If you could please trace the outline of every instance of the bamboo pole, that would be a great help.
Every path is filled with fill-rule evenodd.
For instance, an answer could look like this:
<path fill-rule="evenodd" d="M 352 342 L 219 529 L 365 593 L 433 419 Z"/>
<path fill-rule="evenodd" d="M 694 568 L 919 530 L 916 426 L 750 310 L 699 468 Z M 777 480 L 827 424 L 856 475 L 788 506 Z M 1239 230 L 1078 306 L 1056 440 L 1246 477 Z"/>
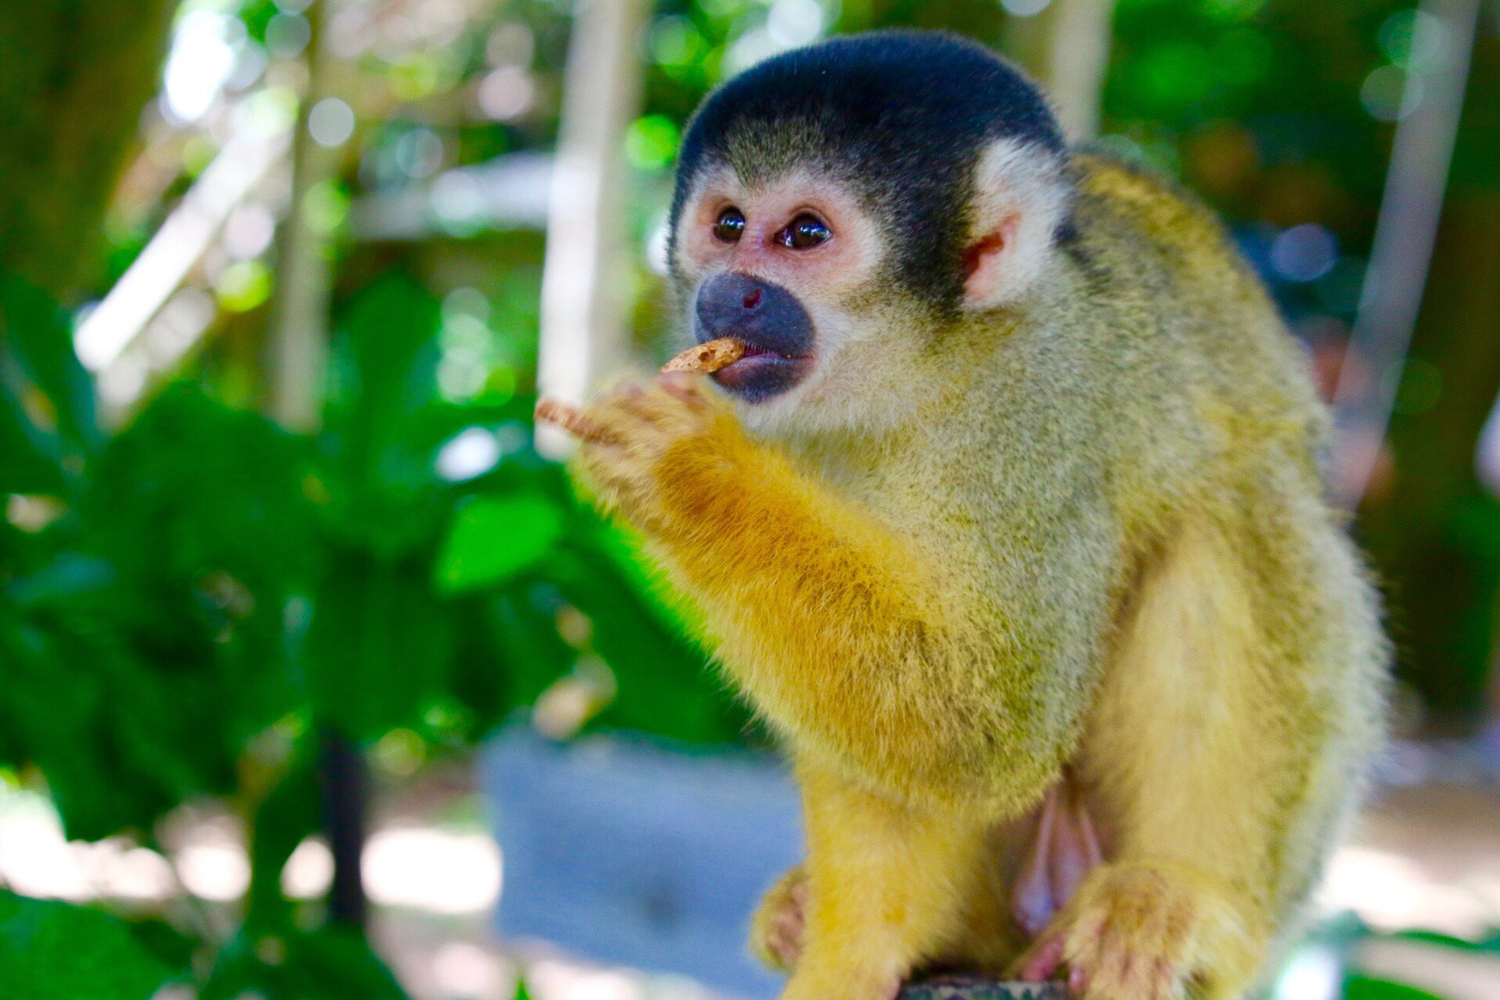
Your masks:
<path fill-rule="evenodd" d="M 326 95 L 328 70 L 333 57 L 324 27 L 329 17 L 326 0 L 316 0 L 304 11 L 312 29 L 307 51 L 308 79 L 292 140 L 292 182 L 288 213 L 279 230 L 276 293 L 272 308 L 270 344 L 271 416 L 284 428 L 299 433 L 314 433 L 320 425 L 327 363 L 327 330 L 332 278 L 327 252 L 327 237 L 311 224 L 305 207 L 310 192 L 335 174 L 341 152 L 312 141 L 308 126 L 309 110 Z"/>
<path fill-rule="evenodd" d="M 1370 481 L 1383 444 L 1426 283 L 1462 108 L 1479 11 L 1479 0 L 1423 0 L 1421 25 L 1434 25 L 1446 55 L 1430 73 L 1408 75 L 1403 101 L 1420 94 L 1420 105 L 1398 123 L 1372 249 L 1354 325 L 1333 399 L 1335 421 L 1331 455 L 1330 486 L 1335 499 L 1348 508 L 1357 506 Z"/>
<path fill-rule="evenodd" d="M 1072 142 L 1083 142 L 1096 137 L 1100 124 L 1103 86 L 1110 55 L 1114 0 L 1053 0 L 1031 16 L 1012 13 L 1005 26 L 1004 49 L 1039 80 L 1050 99 L 1066 137 Z"/>
<path fill-rule="evenodd" d="M 568 404 L 581 405 L 592 382 L 625 357 L 626 307 L 619 271 L 624 223 L 624 176 L 622 147 L 625 130 L 639 108 L 643 76 L 636 43 L 651 5 L 645 0 L 580 0 L 576 11 L 567 64 L 563 106 L 551 190 L 542 286 L 538 393 Z M 537 428 L 537 449 L 550 457 L 564 457 L 573 446 L 569 437 L 555 427 L 543 425 Z"/>
<path fill-rule="evenodd" d="M 304 11 L 312 29 L 307 51 L 308 79 L 292 140 L 292 183 L 288 213 L 279 233 L 278 280 L 270 338 L 271 414 L 278 424 L 293 433 L 314 434 L 321 425 L 326 383 L 329 313 L 333 275 L 328 256 L 328 236 L 313 225 L 305 208 L 310 191 L 336 175 L 341 152 L 314 141 L 309 128 L 310 109 L 330 93 L 329 78 L 335 59 L 326 28 L 337 0 L 316 0 Z M 366 837 L 368 780 L 362 748 L 335 726 L 324 725 L 318 729 L 318 773 L 325 830 L 335 862 L 329 898 L 330 920 L 363 928 L 369 913 L 362 881 L 362 853 Z"/>

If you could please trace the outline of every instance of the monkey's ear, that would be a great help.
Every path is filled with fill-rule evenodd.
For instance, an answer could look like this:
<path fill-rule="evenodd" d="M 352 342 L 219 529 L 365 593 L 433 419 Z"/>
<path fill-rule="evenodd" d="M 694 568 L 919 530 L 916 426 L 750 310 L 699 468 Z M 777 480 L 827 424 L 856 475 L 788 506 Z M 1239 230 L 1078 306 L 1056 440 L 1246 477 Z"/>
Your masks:
<path fill-rule="evenodd" d="M 995 141 L 982 153 L 975 171 L 969 240 L 965 255 L 964 306 L 970 309 L 981 310 L 1014 303 L 1032 289 L 1052 260 L 1057 233 L 1069 210 L 1070 190 L 1062 154 L 1011 138 Z"/>

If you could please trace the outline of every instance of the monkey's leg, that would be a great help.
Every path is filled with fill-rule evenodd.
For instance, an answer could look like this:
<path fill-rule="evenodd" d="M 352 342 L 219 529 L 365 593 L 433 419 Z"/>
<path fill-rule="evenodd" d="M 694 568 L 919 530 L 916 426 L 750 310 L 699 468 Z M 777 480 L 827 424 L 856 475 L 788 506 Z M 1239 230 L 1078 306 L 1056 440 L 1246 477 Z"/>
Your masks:
<path fill-rule="evenodd" d="M 970 881 L 963 902 L 964 911 L 955 940 L 938 961 L 967 972 L 1002 975 L 1024 947 L 1028 932 L 1033 937 L 1040 926 L 1029 932 L 1023 929 L 1031 919 L 1044 915 L 1050 919 L 1054 905 L 1070 896 L 1076 882 L 1065 869 L 1074 859 L 1063 854 L 1078 854 L 1082 864 L 1076 878 L 1081 878 L 1090 864 L 1097 864 L 1097 844 L 1088 830 L 1088 844 L 1072 845 L 1060 842 L 1065 836 L 1056 833 L 1046 847 L 1051 853 L 1049 870 L 1036 871 L 1043 840 L 1033 833 L 1024 849 L 1020 841 L 1027 839 L 1021 832 L 1030 821 L 1002 824 L 990 831 L 990 842 L 983 850 L 985 862 Z M 799 865 L 786 872 L 766 893 L 752 920 L 749 949 L 765 966 L 786 973 L 794 968 L 804 946 L 809 885 L 805 866 Z M 1015 895 L 1037 880 L 1046 880 L 1047 904 L 1019 906 Z M 1015 888 L 1008 887 L 1005 870 L 1025 865 L 1027 870 Z M 1045 801 L 1054 805 L 1061 801 L 1064 789 L 1056 788 Z M 1006 914 L 1004 902 L 1010 896 L 1013 913 Z M 1028 860 L 1016 860 L 1017 850 Z"/>
<path fill-rule="evenodd" d="M 983 823 L 944 813 L 922 813 L 854 786 L 822 765 L 806 760 L 799 762 L 808 837 L 808 892 L 804 946 L 783 996 L 784 1000 L 891 1000 L 905 977 L 925 962 L 948 956 L 965 935 L 974 915 L 969 896 L 987 878 L 987 829 Z M 1001 909 L 992 889 L 993 912 Z"/>
<path fill-rule="evenodd" d="M 1167 1000 L 1190 992 L 1202 998 L 1237 998 L 1253 981 L 1275 935 L 1305 893 L 1349 780 L 1341 745 L 1349 731 L 1337 678 L 1342 669 L 1336 606 L 1328 578 L 1319 581 L 1317 542 L 1259 538 L 1253 547 L 1203 527 L 1184 534 L 1147 573 L 1101 690 L 1084 748 L 1081 770 L 1115 833 L 1104 866 L 1094 870 L 1019 967 L 1025 978 L 1044 978 L 1065 962 L 1074 988 L 1088 1000 Z M 1262 620 L 1274 607 L 1297 609 L 1271 633 Z"/>

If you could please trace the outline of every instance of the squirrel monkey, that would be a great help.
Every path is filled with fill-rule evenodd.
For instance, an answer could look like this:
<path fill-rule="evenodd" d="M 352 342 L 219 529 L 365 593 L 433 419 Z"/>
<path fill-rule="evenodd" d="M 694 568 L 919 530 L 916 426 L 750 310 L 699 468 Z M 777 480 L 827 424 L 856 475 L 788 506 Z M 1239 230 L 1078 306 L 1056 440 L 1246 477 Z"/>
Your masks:
<path fill-rule="evenodd" d="M 600 433 L 580 450 L 581 470 L 702 610 L 726 672 L 786 741 L 805 800 L 807 861 L 773 889 L 755 922 L 753 946 L 790 972 L 786 1000 L 889 1000 L 914 971 L 956 965 L 1037 980 L 1061 976 L 1086 1000 L 1238 997 L 1255 984 L 1295 925 L 1381 736 L 1386 652 L 1374 590 L 1321 487 L 1315 456 L 1327 424 L 1301 354 L 1257 279 L 1207 210 L 1167 184 L 1106 159 L 1068 150 L 1038 89 L 987 49 L 946 35 L 897 31 L 840 38 L 764 61 L 711 93 L 685 133 L 671 214 L 670 273 L 697 342 L 734 337 L 745 355 L 710 376 L 675 373 L 609 393 L 584 412 Z"/>

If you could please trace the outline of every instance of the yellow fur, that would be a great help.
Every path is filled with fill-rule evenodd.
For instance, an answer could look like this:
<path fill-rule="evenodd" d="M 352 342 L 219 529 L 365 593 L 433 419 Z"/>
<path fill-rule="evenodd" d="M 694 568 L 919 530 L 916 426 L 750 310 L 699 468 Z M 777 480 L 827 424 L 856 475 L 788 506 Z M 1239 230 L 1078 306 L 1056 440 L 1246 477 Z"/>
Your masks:
<path fill-rule="evenodd" d="M 857 290 L 834 302 L 850 329 L 878 323 L 883 336 L 845 338 L 824 372 L 779 405 L 787 416 L 751 435 L 733 409 L 698 379 L 614 394 L 589 411 L 628 444 L 585 448 L 583 471 L 647 540 L 675 581 L 701 608 L 726 670 L 788 741 L 804 791 L 809 838 L 807 935 L 786 996 L 885 1000 L 902 976 L 937 960 L 1000 968 L 1022 949 L 1001 897 L 1016 864 L 1018 823 L 1071 761 L 1103 831 L 1105 857 L 1045 936 L 1063 939 L 1067 961 L 1089 971 L 1088 1000 L 1243 995 L 1295 922 L 1379 736 L 1385 649 L 1372 590 L 1318 483 L 1314 454 L 1326 423 L 1297 348 L 1209 213 L 1155 181 L 1096 158 L 1075 157 L 1077 237 L 1020 303 L 966 314 L 938 332 L 912 311 Z M 914 388 L 877 420 L 859 385 Z M 841 366 L 862 372 L 856 385 L 836 376 Z"/>

